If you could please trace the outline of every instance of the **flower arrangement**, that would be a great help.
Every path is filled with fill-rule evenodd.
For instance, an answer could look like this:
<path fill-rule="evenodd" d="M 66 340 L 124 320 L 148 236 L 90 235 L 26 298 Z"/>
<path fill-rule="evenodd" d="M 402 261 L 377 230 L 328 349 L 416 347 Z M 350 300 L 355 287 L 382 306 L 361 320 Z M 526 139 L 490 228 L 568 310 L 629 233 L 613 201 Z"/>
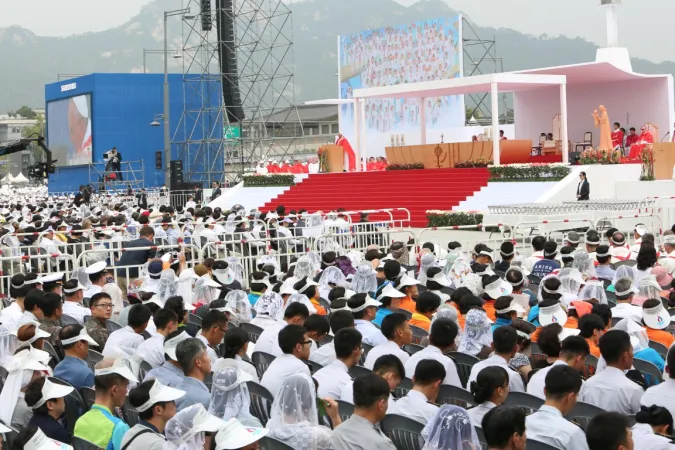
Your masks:
<path fill-rule="evenodd" d="M 327 172 L 329 171 L 328 166 L 328 150 L 326 146 L 321 146 L 317 151 L 318 160 L 319 164 L 319 172 Z"/>
<path fill-rule="evenodd" d="M 391 164 L 387 166 L 385 170 L 413 170 L 424 169 L 424 164 L 420 163 L 415 163 L 411 164 Z"/>
<path fill-rule="evenodd" d="M 456 168 L 478 168 L 487 167 L 493 164 L 493 161 L 482 158 L 478 158 L 480 159 L 474 161 L 470 160 L 456 162 L 454 166 Z"/>
<path fill-rule="evenodd" d="M 482 223 L 483 218 L 483 214 L 478 212 L 445 211 L 437 210 L 428 210 L 426 212 L 428 220 L 428 227 L 462 226 L 463 225 L 478 225 Z"/>
<path fill-rule="evenodd" d="M 271 174 L 269 175 L 247 175 L 242 177 L 245 187 L 265 187 L 292 186 L 294 183 L 294 174 Z"/>
<path fill-rule="evenodd" d="M 489 165 L 488 169 L 490 173 L 489 181 L 493 182 L 526 181 L 559 181 L 566 177 L 571 171 L 569 165 L 563 163 L 541 164 L 514 164 L 497 166 Z"/>
<path fill-rule="evenodd" d="M 599 164 L 618 164 L 621 162 L 622 156 L 621 152 L 618 150 L 610 150 L 590 149 L 583 152 L 580 157 L 580 162 L 582 165 Z"/>
<path fill-rule="evenodd" d="M 647 145 L 642 152 L 641 157 L 641 172 L 640 181 L 651 181 L 655 180 L 654 167 L 654 157 L 652 145 Z"/>

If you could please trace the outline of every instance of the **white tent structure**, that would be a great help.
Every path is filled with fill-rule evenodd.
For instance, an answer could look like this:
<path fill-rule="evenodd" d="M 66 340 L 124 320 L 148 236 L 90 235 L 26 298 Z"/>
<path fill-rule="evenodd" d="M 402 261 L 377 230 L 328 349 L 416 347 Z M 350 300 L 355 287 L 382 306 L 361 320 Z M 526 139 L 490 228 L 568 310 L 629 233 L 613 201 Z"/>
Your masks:
<path fill-rule="evenodd" d="M 3 177 L 0 181 L 3 184 L 13 183 L 14 181 L 14 177 L 10 174 L 12 173 L 8 173 L 5 177 Z"/>
<path fill-rule="evenodd" d="M 13 179 L 12 183 L 15 184 L 24 184 L 29 182 L 29 180 L 21 173 L 20 173 Z"/>

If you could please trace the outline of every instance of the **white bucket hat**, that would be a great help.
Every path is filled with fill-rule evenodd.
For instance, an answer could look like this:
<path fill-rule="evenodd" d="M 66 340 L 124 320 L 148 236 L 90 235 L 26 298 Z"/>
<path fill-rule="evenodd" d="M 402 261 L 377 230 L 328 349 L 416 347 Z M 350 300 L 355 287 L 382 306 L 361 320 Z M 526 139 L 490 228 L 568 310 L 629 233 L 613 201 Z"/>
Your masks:
<path fill-rule="evenodd" d="M 558 302 L 557 304 L 545 307 L 540 306 L 539 313 L 539 321 L 542 326 L 545 326 L 554 323 L 559 323 L 562 327 L 567 321 L 567 315 L 560 304 Z"/>

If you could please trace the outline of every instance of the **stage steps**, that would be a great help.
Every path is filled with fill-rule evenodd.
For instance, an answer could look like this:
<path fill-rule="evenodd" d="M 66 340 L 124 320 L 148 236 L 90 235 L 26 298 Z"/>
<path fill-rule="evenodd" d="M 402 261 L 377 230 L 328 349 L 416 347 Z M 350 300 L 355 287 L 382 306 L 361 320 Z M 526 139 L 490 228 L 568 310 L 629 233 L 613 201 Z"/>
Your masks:
<path fill-rule="evenodd" d="M 411 212 L 411 227 L 423 227 L 427 226 L 426 211 L 431 209 L 444 210 L 451 210 L 486 185 L 490 174 L 486 168 L 475 169 L 441 169 L 323 174 L 313 174 L 303 181 L 263 205 L 262 211 L 274 210 L 279 204 L 285 206 L 287 212 L 304 208 L 311 212 L 319 210 L 326 212 L 342 208 L 349 210 L 365 210 L 395 208 L 406 208 Z M 388 219 L 388 214 L 374 214 L 369 218 L 373 221 Z M 397 214 L 394 219 L 400 219 L 402 214 Z"/>

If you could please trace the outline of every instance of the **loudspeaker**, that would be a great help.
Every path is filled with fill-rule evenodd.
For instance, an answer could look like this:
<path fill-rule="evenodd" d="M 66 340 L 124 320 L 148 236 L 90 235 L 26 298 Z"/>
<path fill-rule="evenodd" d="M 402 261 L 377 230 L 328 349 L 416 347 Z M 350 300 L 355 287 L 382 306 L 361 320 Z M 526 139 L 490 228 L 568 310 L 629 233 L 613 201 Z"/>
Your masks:
<path fill-rule="evenodd" d="M 216 6 L 217 12 L 216 17 L 219 41 L 218 50 L 221 72 L 223 75 L 222 85 L 224 102 L 229 123 L 240 123 L 245 120 L 245 115 L 242 105 L 240 92 L 238 84 L 238 80 L 237 57 L 235 49 L 235 36 L 234 9 L 233 0 L 216 0 Z"/>
<path fill-rule="evenodd" d="M 180 189 L 184 182 L 183 175 L 182 160 L 174 160 L 170 162 L 171 178 L 171 190 L 180 190 Z"/>
<path fill-rule="evenodd" d="M 211 0 L 201 0 L 201 15 L 202 31 L 212 31 L 212 17 Z"/>
<path fill-rule="evenodd" d="M 163 160 L 162 156 L 163 152 L 161 151 L 156 151 L 155 154 L 156 171 L 157 170 L 162 170 L 163 168 Z"/>

